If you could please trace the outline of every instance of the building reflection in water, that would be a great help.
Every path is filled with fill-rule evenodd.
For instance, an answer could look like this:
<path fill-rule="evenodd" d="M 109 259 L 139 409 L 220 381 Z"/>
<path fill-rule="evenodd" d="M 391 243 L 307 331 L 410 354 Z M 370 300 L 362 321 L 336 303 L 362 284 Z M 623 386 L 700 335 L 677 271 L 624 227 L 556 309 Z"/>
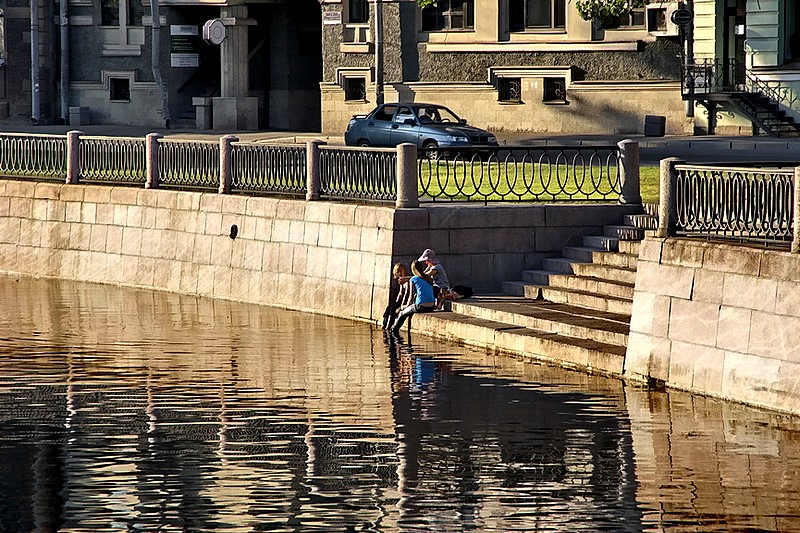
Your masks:
<path fill-rule="evenodd" d="M 685 394 L 634 390 L 618 381 L 541 366 L 420 337 L 394 342 L 365 324 L 198 298 L 51 281 L 0 278 L 0 296 L 7 304 L 0 314 L 0 424 L 0 531 L 403 531 L 799 531 L 800 444 L 797 420 Z"/>

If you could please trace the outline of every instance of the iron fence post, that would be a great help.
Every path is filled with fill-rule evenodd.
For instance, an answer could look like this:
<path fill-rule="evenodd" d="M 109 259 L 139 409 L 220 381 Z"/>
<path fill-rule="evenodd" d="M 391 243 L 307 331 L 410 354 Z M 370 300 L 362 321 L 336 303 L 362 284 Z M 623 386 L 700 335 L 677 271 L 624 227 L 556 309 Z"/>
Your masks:
<path fill-rule="evenodd" d="M 219 189 L 219 194 L 229 194 L 231 189 L 232 152 L 232 143 L 239 140 L 236 136 L 230 135 L 227 135 L 220 137 L 220 159 L 219 178 L 220 182 Z"/>
<path fill-rule="evenodd" d="M 327 144 L 319 139 L 315 139 L 306 143 L 306 161 L 307 183 L 307 189 L 306 200 L 309 201 L 319 200 L 320 196 L 321 184 L 320 159 L 320 146 Z"/>
<path fill-rule="evenodd" d="M 146 135 L 146 146 L 145 150 L 146 168 L 146 179 L 145 188 L 149 189 L 158 187 L 159 177 L 158 150 L 158 139 L 162 137 L 162 135 L 158 133 L 151 133 Z"/>
<path fill-rule="evenodd" d="M 620 157 L 620 194 L 619 203 L 626 204 L 641 204 L 639 165 L 640 158 L 639 149 L 639 143 L 629 139 L 618 142 Z"/>
<path fill-rule="evenodd" d="M 66 163 L 67 169 L 66 184 L 74 184 L 78 183 L 80 174 L 80 136 L 84 132 L 76 130 L 72 130 L 67 133 L 67 159 Z"/>
<path fill-rule="evenodd" d="M 673 157 L 660 160 L 660 187 L 658 228 L 656 233 L 656 237 L 665 238 L 673 234 L 677 223 L 677 199 L 676 195 L 677 175 L 676 166 L 686 162 L 678 158 Z"/>
<path fill-rule="evenodd" d="M 791 251 L 793 253 L 800 253 L 800 166 L 794 168 L 793 185 L 793 221 Z"/>
<path fill-rule="evenodd" d="M 396 208 L 414 208 L 419 207 L 417 170 L 417 149 L 416 145 L 409 143 L 404 143 L 397 146 L 397 166 L 396 171 L 397 187 Z"/>

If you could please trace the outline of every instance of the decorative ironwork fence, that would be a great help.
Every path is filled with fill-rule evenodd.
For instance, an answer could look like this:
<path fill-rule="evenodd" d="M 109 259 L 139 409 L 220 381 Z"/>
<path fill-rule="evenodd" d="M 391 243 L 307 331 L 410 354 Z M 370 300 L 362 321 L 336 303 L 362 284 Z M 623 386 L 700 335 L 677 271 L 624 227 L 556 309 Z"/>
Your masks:
<path fill-rule="evenodd" d="M 793 237 L 794 197 L 794 169 L 725 168 L 687 165 L 676 165 L 675 207 L 677 211 L 676 232 L 680 234 L 766 243 L 790 242 Z"/>
<path fill-rule="evenodd" d="M 621 191 L 620 153 L 618 145 L 599 145 L 595 146 L 555 147 L 506 147 L 463 151 L 435 159 L 419 159 L 420 201 L 448 200 L 453 201 L 477 200 L 486 202 L 491 201 L 606 201 L 619 198 Z"/>
<path fill-rule="evenodd" d="M 232 147 L 231 190 L 235 192 L 271 193 L 275 194 L 300 195 L 305 195 L 307 190 L 306 175 L 306 148 L 301 146 L 282 146 L 266 145 L 258 143 L 247 143 L 235 142 Z"/>
<path fill-rule="evenodd" d="M 64 180 L 67 172 L 67 138 L 62 135 L 46 135 L 1 133 L 0 138 L 0 175 Z"/>
<path fill-rule="evenodd" d="M 220 181 L 219 175 L 220 169 L 220 152 L 219 141 L 158 139 L 159 186 L 179 188 L 204 189 L 218 189 Z"/>
<path fill-rule="evenodd" d="M 101 182 L 143 185 L 146 181 L 146 140 L 138 138 L 91 137 L 81 137 L 80 144 L 80 180 L 88 182 Z"/>
<path fill-rule="evenodd" d="M 395 202 L 397 195 L 397 152 L 393 149 L 326 147 L 320 148 L 320 178 L 321 184 L 320 197 L 356 199 L 380 202 Z"/>

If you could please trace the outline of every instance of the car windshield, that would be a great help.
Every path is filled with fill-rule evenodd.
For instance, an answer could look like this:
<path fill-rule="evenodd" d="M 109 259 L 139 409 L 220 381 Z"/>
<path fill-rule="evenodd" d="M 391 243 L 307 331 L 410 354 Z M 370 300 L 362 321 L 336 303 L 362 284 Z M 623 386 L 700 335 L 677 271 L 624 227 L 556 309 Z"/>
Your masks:
<path fill-rule="evenodd" d="M 421 106 L 416 109 L 416 113 L 419 121 L 422 124 L 453 123 L 460 123 L 460 118 L 447 108 L 440 106 Z"/>

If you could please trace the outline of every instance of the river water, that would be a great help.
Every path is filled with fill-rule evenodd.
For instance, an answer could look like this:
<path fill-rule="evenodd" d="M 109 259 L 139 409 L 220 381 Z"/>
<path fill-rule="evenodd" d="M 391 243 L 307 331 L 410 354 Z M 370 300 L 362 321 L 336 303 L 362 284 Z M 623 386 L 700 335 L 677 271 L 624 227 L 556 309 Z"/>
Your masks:
<path fill-rule="evenodd" d="M 607 379 L 529 363 L 419 336 L 389 343 L 382 332 L 361 323 L 242 304 L 87 284 L 0 276 L 0 528 L 1 532 L 98 531 L 185 532 L 322 531 L 326 532 L 603 531 L 691 532 L 704 531 L 800 531 L 800 421 L 683 393 L 649 392 Z"/>

